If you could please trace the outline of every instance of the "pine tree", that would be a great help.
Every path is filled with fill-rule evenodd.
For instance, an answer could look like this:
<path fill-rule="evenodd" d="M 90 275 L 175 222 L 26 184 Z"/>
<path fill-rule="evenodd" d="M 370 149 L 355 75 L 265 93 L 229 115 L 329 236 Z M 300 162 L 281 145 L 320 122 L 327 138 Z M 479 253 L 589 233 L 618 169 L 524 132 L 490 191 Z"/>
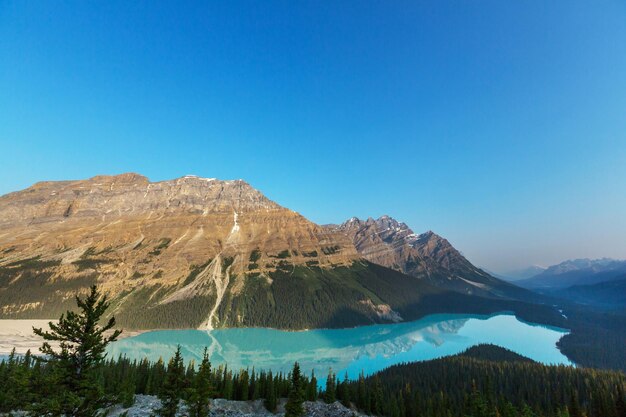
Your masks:
<path fill-rule="evenodd" d="M 315 375 L 314 371 L 312 371 L 310 380 L 309 381 L 309 385 L 308 383 L 307 388 L 306 397 L 307 401 L 316 401 L 318 396 L 317 379 Z"/>
<path fill-rule="evenodd" d="M 249 374 L 247 370 L 244 370 L 240 372 L 239 377 L 239 391 L 238 400 L 242 401 L 246 401 L 248 400 L 249 388 Z"/>
<path fill-rule="evenodd" d="M 469 396 L 467 402 L 467 408 L 469 412 L 468 417 L 489 417 L 487 401 L 484 396 L 477 388 L 475 381 L 472 381 L 472 391 Z"/>
<path fill-rule="evenodd" d="M 259 381 L 255 372 L 254 367 L 250 378 L 250 399 L 254 401 L 255 400 L 259 399 L 260 391 L 259 384 L 260 386 Z"/>
<path fill-rule="evenodd" d="M 351 405 L 350 392 L 349 385 L 349 381 L 347 371 L 344 376 L 344 380 L 339 384 L 338 391 L 338 397 L 342 404 L 350 409 Z"/>
<path fill-rule="evenodd" d="M 376 415 L 383 415 L 383 397 L 384 399 L 383 393 L 382 384 L 379 377 L 377 375 L 375 378 L 373 395 L 371 398 L 372 405 L 370 410 Z"/>
<path fill-rule="evenodd" d="M 202 361 L 197 372 L 193 377 L 193 383 L 188 402 L 188 406 L 190 417 L 207 417 L 210 411 L 209 398 L 213 395 L 213 391 L 211 369 L 211 365 L 208 353 L 208 349 L 205 347 Z"/>
<path fill-rule="evenodd" d="M 324 400 L 328 404 L 336 402 L 336 376 L 330 368 L 327 379 Z"/>
<path fill-rule="evenodd" d="M 99 409 L 109 404 L 97 379 L 99 369 L 104 361 L 106 346 L 117 339 L 122 331 L 116 330 L 105 336 L 115 325 L 115 320 L 112 316 L 103 327 L 98 324 L 109 306 L 106 296 L 102 296 L 95 284 L 85 299 L 75 297 L 80 312 L 68 311 L 61 316 L 57 324 L 49 322 L 50 331 L 33 328 L 34 333 L 45 340 L 40 350 L 53 371 L 48 382 L 55 390 L 52 394 L 33 406 L 35 410 L 81 417 L 95 416 Z M 49 342 L 59 342 L 60 350 L 53 349 Z"/>
<path fill-rule="evenodd" d="M 577 393 L 573 392 L 570 396 L 570 403 L 568 409 L 570 417 L 583 417 L 582 411 L 581 411 Z"/>
<path fill-rule="evenodd" d="M 616 394 L 616 403 L 615 407 L 616 409 L 615 411 L 616 417 L 626 417 L 626 402 L 624 396 L 624 392 L 620 389 L 619 388 Z"/>
<path fill-rule="evenodd" d="M 161 417 L 175 417 L 179 403 L 182 398 L 182 394 L 185 388 L 185 368 L 182 357 L 180 344 L 179 346 L 178 344 L 174 357 L 171 358 L 168 364 L 164 382 L 161 390 L 158 396 L 162 403 L 159 413 Z"/>
<path fill-rule="evenodd" d="M 120 391 L 119 393 L 118 400 L 124 408 L 130 408 L 134 403 L 134 397 L 136 388 L 134 379 L 128 375 L 122 379 L 122 383 L 120 387 Z"/>
<path fill-rule="evenodd" d="M 366 395 L 365 382 L 365 378 L 363 373 L 362 371 L 360 375 L 359 375 L 357 391 L 357 407 L 364 410 L 367 406 Z"/>
<path fill-rule="evenodd" d="M 299 417 L 304 415 L 303 403 L 304 401 L 304 396 L 302 383 L 303 383 L 299 365 L 296 361 L 291 374 L 291 389 L 289 393 L 287 404 L 285 406 L 285 417 Z"/>
<path fill-rule="evenodd" d="M 228 370 L 227 364 L 223 370 L 222 389 L 222 397 L 228 400 L 233 400 L 233 383 L 232 372 Z"/>
<path fill-rule="evenodd" d="M 271 412 L 275 412 L 277 408 L 277 403 L 276 390 L 273 376 L 271 371 L 270 371 L 267 378 L 267 388 L 266 397 L 264 403 L 267 410 Z"/>

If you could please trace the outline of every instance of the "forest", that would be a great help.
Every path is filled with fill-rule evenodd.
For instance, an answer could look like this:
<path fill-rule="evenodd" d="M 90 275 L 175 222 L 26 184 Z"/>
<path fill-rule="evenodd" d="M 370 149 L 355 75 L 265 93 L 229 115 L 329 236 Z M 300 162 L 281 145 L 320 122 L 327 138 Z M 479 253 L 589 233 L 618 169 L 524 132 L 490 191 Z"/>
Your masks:
<path fill-rule="evenodd" d="M 113 404 L 132 405 L 136 394 L 155 395 L 161 400 L 160 417 L 174 417 L 181 402 L 187 405 L 191 417 L 208 416 L 211 399 L 218 398 L 239 401 L 263 399 L 266 409 L 276 412 L 281 398 L 285 399 L 286 417 L 303 416 L 303 402 L 322 400 L 328 403 L 339 401 L 345 406 L 375 416 L 402 417 L 584 417 L 626 417 L 626 375 L 622 372 L 570 366 L 546 366 L 494 345 L 475 346 L 458 355 L 434 360 L 396 365 L 369 376 L 362 375 L 356 380 L 350 380 L 347 375 L 337 375 L 331 368 L 326 376 L 303 375 L 297 362 L 288 374 L 256 369 L 231 369 L 227 364 L 213 367 L 206 348 L 201 362 L 184 363 L 179 346 L 168 361 L 130 360 L 124 357 L 106 358 L 106 346 L 120 335 L 114 317 L 105 316 L 111 304 L 94 285 L 86 298 L 76 297 L 77 308 L 64 312 L 57 323 L 49 323 L 49 329 L 34 329 L 34 333 L 44 338 L 39 354 L 11 355 L 0 363 L 0 414 L 20 410 L 35 416 L 59 416 L 94 417 Z M 53 342 L 60 343 L 60 348 L 53 348 Z"/>
<path fill-rule="evenodd" d="M 331 371 L 320 381 L 316 375 L 300 376 L 300 401 L 337 401 L 371 415 L 395 417 L 427 416 L 432 417 L 464 416 L 471 417 L 544 417 L 626 417 L 625 395 L 626 377 L 624 373 L 563 366 L 545 366 L 493 345 L 480 345 L 454 357 L 394 366 L 368 377 L 362 375 L 354 382 Z M 226 366 L 211 367 L 208 355 L 199 363 L 183 363 L 178 350 L 169 361 L 130 360 L 122 357 L 103 361 L 93 381 L 101 398 L 101 407 L 118 403 L 131 406 L 135 394 L 155 395 L 163 399 L 171 397 L 189 404 L 197 403 L 199 395 L 240 401 L 263 399 L 267 410 L 276 411 L 279 398 L 288 398 L 293 391 L 293 372 L 286 374 L 254 369 L 233 370 Z M 53 363 L 44 362 L 31 355 L 18 356 L 14 354 L 0 364 L 0 413 L 15 410 L 29 410 L 40 413 L 48 406 L 45 399 L 59 397 L 61 386 L 47 383 L 55 372 Z"/>
<path fill-rule="evenodd" d="M 504 417 L 528 416 L 543 417 L 622 417 L 626 416 L 624 392 L 626 388 L 626 377 L 622 372 L 597 370 L 567 366 L 545 366 L 494 345 L 478 345 L 456 356 L 427 361 L 396 365 L 368 377 L 361 376 L 358 381 L 349 382 L 349 390 L 358 408 L 377 415 L 409 417 L 416 416 L 443 417 L 452 416 L 485 417 L 499 416 Z"/>

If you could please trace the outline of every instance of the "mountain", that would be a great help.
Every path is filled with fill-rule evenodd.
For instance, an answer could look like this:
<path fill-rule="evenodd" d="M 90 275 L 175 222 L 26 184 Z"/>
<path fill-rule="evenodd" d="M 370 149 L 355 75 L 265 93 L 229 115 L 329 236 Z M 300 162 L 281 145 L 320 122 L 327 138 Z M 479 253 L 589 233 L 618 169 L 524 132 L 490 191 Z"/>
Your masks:
<path fill-rule="evenodd" d="M 559 288 L 552 291 L 551 294 L 583 304 L 607 308 L 626 308 L 626 273 L 613 280 L 602 282 L 590 285 L 576 285 L 563 289 Z"/>
<path fill-rule="evenodd" d="M 446 240 L 430 232 L 413 238 L 409 233 L 396 233 L 412 243 L 393 270 L 383 266 L 388 262 L 383 254 L 362 256 L 365 245 L 355 247 L 346 227 L 337 230 L 320 226 L 277 204 L 242 180 L 226 181 L 188 176 L 168 181 L 152 182 L 142 175 L 130 173 L 71 181 L 40 182 L 24 190 L 0 196 L 0 318 L 53 318 L 74 305 L 73 297 L 97 283 L 112 301 L 112 311 L 121 326 L 130 329 L 256 326 L 296 329 L 319 327 L 343 327 L 414 319 L 433 312 L 488 313 L 512 308 L 510 304 L 475 296 L 509 294 L 509 287 L 469 264 Z"/>
<path fill-rule="evenodd" d="M 567 260 L 558 264 L 549 267 L 539 274 L 527 279 L 516 281 L 516 284 L 528 288 L 536 289 L 559 288 L 564 288 L 576 285 L 588 285 L 615 279 L 626 273 L 626 261 L 607 258 L 600 259 L 583 259 Z"/>
<path fill-rule="evenodd" d="M 500 278 L 513 282 L 533 277 L 545 271 L 547 268 L 537 265 L 533 265 L 528 267 L 516 270 L 504 272 L 500 274 L 494 275 Z"/>
<path fill-rule="evenodd" d="M 361 256 L 369 261 L 426 281 L 437 287 L 464 293 L 492 297 L 500 297 L 520 299 L 533 299 L 536 295 L 496 278 L 471 263 L 444 238 L 430 231 L 418 235 L 405 224 L 385 215 L 377 219 L 370 218 L 363 220 L 354 217 L 338 226 L 328 226 L 329 230 L 342 232 L 351 239 L 356 249 Z"/>

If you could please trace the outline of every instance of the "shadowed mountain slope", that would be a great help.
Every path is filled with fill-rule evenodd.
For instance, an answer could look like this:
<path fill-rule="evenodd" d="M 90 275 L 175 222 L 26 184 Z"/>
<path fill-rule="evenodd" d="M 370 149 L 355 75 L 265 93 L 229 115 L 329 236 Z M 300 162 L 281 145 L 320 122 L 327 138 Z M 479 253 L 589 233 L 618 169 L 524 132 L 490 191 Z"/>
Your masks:
<path fill-rule="evenodd" d="M 339 226 L 328 226 L 330 230 L 343 232 L 350 238 L 359 254 L 371 262 L 376 263 L 424 280 L 438 287 L 464 293 L 489 297 L 518 299 L 523 300 L 535 300 L 540 299 L 536 294 L 494 277 L 471 263 L 445 239 L 431 231 L 416 235 L 407 225 L 388 216 L 383 216 L 377 219 L 370 218 L 363 220 L 354 217 Z"/>

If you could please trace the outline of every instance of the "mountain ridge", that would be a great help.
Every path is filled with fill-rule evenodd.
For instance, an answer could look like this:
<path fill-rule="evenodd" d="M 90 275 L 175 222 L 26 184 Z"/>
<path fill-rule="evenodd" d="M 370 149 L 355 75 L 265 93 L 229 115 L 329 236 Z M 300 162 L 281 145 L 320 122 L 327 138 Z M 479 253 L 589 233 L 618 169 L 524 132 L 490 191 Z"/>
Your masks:
<path fill-rule="evenodd" d="M 542 272 L 532 277 L 514 282 L 521 286 L 528 288 L 542 289 L 549 288 L 564 288 L 576 285 L 589 285 L 614 279 L 626 272 L 626 260 L 621 260 L 608 258 L 591 259 L 587 258 L 566 260 L 560 263 L 548 267 Z"/>
<path fill-rule="evenodd" d="M 402 238 L 416 244 L 408 252 L 422 257 L 412 267 L 421 272 L 412 276 L 369 260 L 361 254 L 346 231 L 320 226 L 270 200 L 243 180 L 222 180 L 192 176 L 154 182 L 139 174 L 128 173 L 112 176 L 101 175 L 84 180 L 38 182 L 29 188 L 0 196 L 0 318 L 47 318 L 56 316 L 72 304 L 74 295 L 97 283 L 112 300 L 112 311 L 127 328 L 142 328 L 263 326 L 286 328 L 337 327 L 408 320 L 433 311 L 443 312 L 440 303 L 467 305 L 467 312 L 489 312 L 507 307 L 476 296 L 510 299 L 517 298 L 500 281 L 477 269 L 444 239 L 430 231 L 415 237 L 407 226 L 387 216 L 382 221 L 396 228 L 390 242 Z M 487 291 L 480 287 L 492 283 Z"/>
<path fill-rule="evenodd" d="M 370 218 L 363 220 L 353 217 L 340 225 L 328 226 L 333 230 L 344 232 L 352 241 L 358 253 L 369 261 L 388 267 L 414 277 L 429 281 L 434 285 L 460 292 L 482 296 L 533 299 L 534 295 L 500 279 L 475 266 L 468 260 L 446 239 L 430 230 L 417 234 L 406 224 L 384 214 L 377 219 Z"/>

